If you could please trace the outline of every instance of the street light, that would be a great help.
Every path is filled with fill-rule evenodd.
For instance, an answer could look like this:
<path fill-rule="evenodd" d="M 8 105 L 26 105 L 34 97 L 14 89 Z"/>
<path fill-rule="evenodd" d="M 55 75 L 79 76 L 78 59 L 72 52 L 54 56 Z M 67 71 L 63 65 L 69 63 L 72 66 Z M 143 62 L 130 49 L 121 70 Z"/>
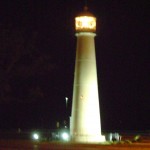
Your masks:
<path fill-rule="evenodd" d="M 40 138 L 38 133 L 33 133 L 32 136 L 33 139 L 37 141 L 38 139 L 39 141 L 39 137 Z"/>
<path fill-rule="evenodd" d="M 68 105 L 68 97 L 65 97 L 66 103 L 66 109 Z"/>
<path fill-rule="evenodd" d="M 62 132 L 61 136 L 62 140 L 67 141 L 69 141 L 69 133 L 65 132 Z"/>

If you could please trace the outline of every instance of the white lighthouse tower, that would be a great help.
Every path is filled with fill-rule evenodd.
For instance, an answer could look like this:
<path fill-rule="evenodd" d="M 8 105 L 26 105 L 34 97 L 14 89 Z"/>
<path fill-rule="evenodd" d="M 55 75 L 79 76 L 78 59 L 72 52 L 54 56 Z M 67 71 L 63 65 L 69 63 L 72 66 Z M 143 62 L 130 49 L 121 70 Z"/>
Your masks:
<path fill-rule="evenodd" d="M 97 72 L 96 66 L 95 45 L 94 38 L 96 35 L 96 18 L 89 12 L 88 11 L 86 6 L 84 10 L 79 16 L 78 15 L 75 19 L 75 26 L 77 41 L 76 53 L 75 70 L 74 78 L 73 95 L 72 109 L 70 123 L 70 133 L 71 139 L 73 142 L 90 143 L 96 143 L 105 141 L 105 137 L 101 135 L 101 123 L 100 119 L 99 98 L 98 93 Z"/>

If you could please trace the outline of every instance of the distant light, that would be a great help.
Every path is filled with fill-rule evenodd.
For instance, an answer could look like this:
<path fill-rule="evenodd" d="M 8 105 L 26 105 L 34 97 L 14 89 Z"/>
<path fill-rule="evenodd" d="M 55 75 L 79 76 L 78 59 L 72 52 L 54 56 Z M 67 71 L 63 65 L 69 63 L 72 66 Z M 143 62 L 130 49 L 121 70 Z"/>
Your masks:
<path fill-rule="evenodd" d="M 64 141 L 68 141 L 69 139 L 69 134 L 67 132 L 63 132 L 61 136 Z"/>
<path fill-rule="evenodd" d="M 65 97 L 66 103 L 66 107 L 67 109 L 68 101 L 68 97 Z"/>
<path fill-rule="evenodd" d="M 38 140 L 39 138 L 39 134 L 37 133 L 33 133 L 33 138 L 34 140 Z"/>

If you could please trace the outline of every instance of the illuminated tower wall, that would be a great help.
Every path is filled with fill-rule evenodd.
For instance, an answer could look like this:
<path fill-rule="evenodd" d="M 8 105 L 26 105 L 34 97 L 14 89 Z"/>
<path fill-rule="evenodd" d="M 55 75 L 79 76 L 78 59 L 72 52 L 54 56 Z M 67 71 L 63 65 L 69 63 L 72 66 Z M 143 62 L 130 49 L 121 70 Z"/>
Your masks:
<path fill-rule="evenodd" d="M 90 13 L 86 11 L 85 10 L 82 14 L 75 18 L 76 26 L 76 33 L 77 41 L 76 54 L 75 69 L 74 80 L 73 93 L 72 112 L 71 117 L 70 130 L 71 140 L 74 142 L 95 143 L 105 141 L 105 137 L 101 135 L 101 125 L 100 118 L 99 99 L 98 93 L 97 72 L 96 65 L 95 46 L 94 37 L 96 36 L 95 32 L 96 28 L 96 18 Z"/>

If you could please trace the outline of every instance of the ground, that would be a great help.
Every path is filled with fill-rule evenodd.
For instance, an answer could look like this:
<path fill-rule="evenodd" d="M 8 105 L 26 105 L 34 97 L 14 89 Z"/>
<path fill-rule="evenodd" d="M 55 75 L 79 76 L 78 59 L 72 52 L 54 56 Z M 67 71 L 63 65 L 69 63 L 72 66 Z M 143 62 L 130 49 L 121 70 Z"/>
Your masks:
<path fill-rule="evenodd" d="M 16 150 L 49 150 L 47 149 L 52 150 L 150 150 L 150 137 L 148 140 L 148 138 L 144 140 L 139 142 L 131 143 L 127 142 L 123 144 L 124 143 L 112 144 L 78 144 L 66 142 L 38 142 L 26 140 L 0 140 L 0 150 L 9 150 L 7 149 Z"/>

